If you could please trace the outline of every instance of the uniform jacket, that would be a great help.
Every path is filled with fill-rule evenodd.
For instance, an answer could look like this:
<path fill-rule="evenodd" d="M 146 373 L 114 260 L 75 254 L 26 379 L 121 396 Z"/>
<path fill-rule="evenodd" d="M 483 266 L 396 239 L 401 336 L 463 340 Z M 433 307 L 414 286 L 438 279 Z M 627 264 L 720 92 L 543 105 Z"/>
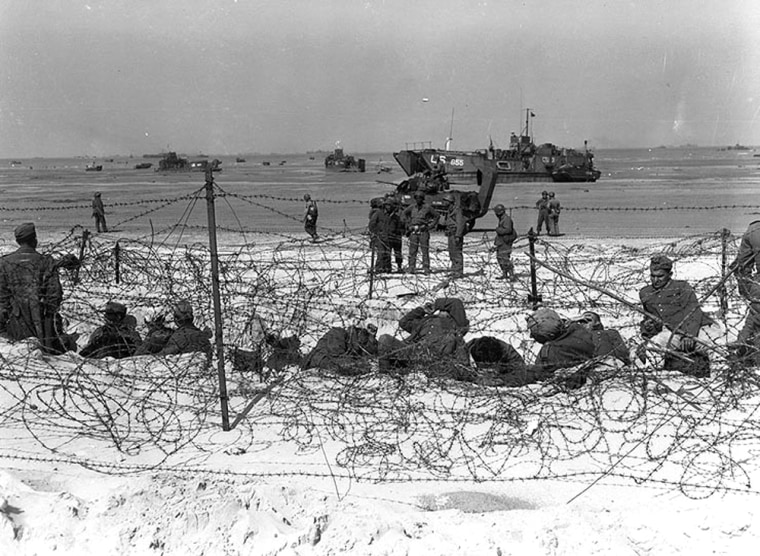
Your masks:
<path fill-rule="evenodd" d="M 404 342 L 418 345 L 434 354 L 460 357 L 464 359 L 469 357 L 462 339 L 469 329 L 469 322 L 466 316 L 463 304 L 458 298 L 438 298 L 433 305 L 436 314 L 428 314 L 424 307 L 415 308 L 402 317 L 399 322 L 400 327 L 411 335 Z"/>
<path fill-rule="evenodd" d="M 736 269 L 738 274 L 750 274 L 754 271 L 760 272 L 760 221 L 756 221 L 751 223 L 741 239 L 739 250 L 735 259 L 731 265 L 731 269 Z"/>
<path fill-rule="evenodd" d="M 445 232 L 447 236 L 464 237 L 465 233 L 465 227 L 466 221 L 458 201 L 454 206 L 450 208 L 447 214 L 445 224 L 446 230 Z"/>
<path fill-rule="evenodd" d="M 380 241 L 385 244 L 389 244 L 393 224 L 391 215 L 383 209 L 379 209 L 372 213 L 369 223 L 368 228 L 371 237 L 375 242 Z"/>
<path fill-rule="evenodd" d="M 554 199 L 550 199 L 548 203 L 548 209 L 550 214 L 555 216 L 560 214 L 561 208 L 560 203 L 556 198 Z"/>
<path fill-rule="evenodd" d="M 686 281 L 676 280 L 671 280 L 662 288 L 656 291 L 650 284 L 640 289 L 639 296 L 645 312 L 662 321 L 670 331 L 691 336 L 698 336 L 701 326 L 708 326 L 714 322 L 706 315 L 702 311 L 693 288 Z"/>
<path fill-rule="evenodd" d="M 54 317 L 60 306 L 62 299 L 62 289 L 57 269 L 53 258 L 39 253 L 31 246 L 20 246 L 16 251 L 0 258 L 0 331 L 4 331 L 11 340 L 18 340 L 30 337 L 44 338 L 51 335 L 47 329 L 53 330 Z"/>
<path fill-rule="evenodd" d="M 317 367 L 331 369 L 336 369 L 340 367 L 345 367 L 357 359 L 369 355 L 377 355 L 378 349 L 376 336 L 365 328 L 352 326 L 347 329 L 340 327 L 333 327 L 318 340 L 317 344 L 304 361 L 303 368 Z"/>
<path fill-rule="evenodd" d="M 318 210 L 316 202 L 313 199 L 307 202 L 304 215 L 304 222 L 307 223 L 312 222 L 316 222 L 318 215 Z"/>
<path fill-rule="evenodd" d="M 505 211 L 500 217 L 499 215 L 497 226 L 495 230 L 496 234 L 494 245 L 498 247 L 503 246 L 511 246 L 517 237 L 513 222 L 510 216 Z"/>
<path fill-rule="evenodd" d="M 533 372 L 544 373 L 548 376 L 557 369 L 573 367 L 594 358 L 595 348 L 591 333 L 578 323 L 568 323 L 560 334 L 555 338 L 544 343 L 537 356 L 536 361 L 530 368 Z"/>
<path fill-rule="evenodd" d="M 542 198 L 537 201 L 536 203 L 536 207 L 539 211 L 540 212 L 544 212 L 548 214 L 548 206 L 549 200 L 542 197 Z"/>
<path fill-rule="evenodd" d="M 630 357 L 628 347 L 619 332 L 613 329 L 596 329 L 590 330 L 595 347 L 594 358 L 603 358 L 610 355 L 616 358 L 625 364 L 630 364 Z"/>
<path fill-rule="evenodd" d="M 408 231 L 414 232 L 416 227 L 420 231 L 427 230 L 433 227 L 439 218 L 438 213 L 429 205 L 424 203 L 420 208 L 416 203 L 411 205 L 404 210 L 402 219 Z"/>
<path fill-rule="evenodd" d="M 93 211 L 92 215 L 93 217 L 98 216 L 104 216 L 105 212 L 103 203 L 100 197 L 94 197 L 92 203 L 92 207 Z"/>
<path fill-rule="evenodd" d="M 132 315 L 127 315 L 119 322 L 107 322 L 92 333 L 86 346 L 81 349 L 80 354 L 83 357 L 97 358 L 112 357 L 118 359 L 133 356 L 141 343 L 141 338 L 136 329 L 136 320 Z"/>
<path fill-rule="evenodd" d="M 210 333 L 207 331 L 202 331 L 192 323 L 185 323 L 177 328 L 173 333 L 167 342 L 166 346 L 159 352 L 159 355 L 167 355 L 200 352 L 211 355 Z"/>

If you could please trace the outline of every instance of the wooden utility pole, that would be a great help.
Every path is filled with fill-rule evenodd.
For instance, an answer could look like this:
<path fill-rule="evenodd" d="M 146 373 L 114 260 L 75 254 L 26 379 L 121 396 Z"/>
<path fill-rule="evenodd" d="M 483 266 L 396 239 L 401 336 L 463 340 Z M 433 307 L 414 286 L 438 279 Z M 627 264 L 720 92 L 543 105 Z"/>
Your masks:
<path fill-rule="evenodd" d="M 209 241 L 211 262 L 212 298 L 213 296 L 218 376 L 222 418 L 222 426 L 224 431 L 230 431 L 228 398 L 224 365 L 224 353 L 220 295 L 218 265 L 218 259 L 213 184 L 213 169 L 210 164 L 205 171 L 206 180 L 205 184 L 208 215 Z"/>
<path fill-rule="evenodd" d="M 537 310 L 542 301 L 542 297 L 537 292 L 536 262 L 535 255 L 535 249 L 536 235 L 532 227 L 531 227 L 528 233 L 529 244 L 530 262 L 531 286 L 531 293 L 528 297 L 528 302 L 532 304 L 532 309 Z"/>

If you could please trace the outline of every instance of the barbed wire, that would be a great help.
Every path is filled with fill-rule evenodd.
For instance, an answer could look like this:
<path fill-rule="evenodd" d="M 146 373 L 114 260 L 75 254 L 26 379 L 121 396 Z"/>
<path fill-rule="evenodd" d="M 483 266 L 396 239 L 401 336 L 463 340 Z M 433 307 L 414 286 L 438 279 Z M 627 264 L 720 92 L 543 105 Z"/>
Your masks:
<path fill-rule="evenodd" d="M 459 380 L 467 371 L 452 361 L 423 362 L 402 378 L 382 374 L 373 361 L 360 361 L 346 369 L 350 376 L 296 367 L 256 369 L 239 365 L 233 355 L 238 348 L 268 356 L 262 333 L 299 337 L 303 356 L 330 327 L 373 322 L 384 332 L 398 334 L 398 318 L 411 308 L 441 295 L 462 298 L 471 323 L 470 336 L 494 335 L 507 341 L 530 359 L 537 349 L 525 330 L 524 318 L 530 311 L 530 260 L 525 236 L 516 241 L 514 256 L 518 280 L 514 284 L 500 281 L 489 234 L 466 236 L 465 279 L 447 280 L 448 256 L 441 236 L 432 236 L 432 275 L 376 275 L 370 272 L 371 252 L 363 228 L 334 231 L 317 244 L 287 235 L 238 226 L 217 229 L 230 235 L 219 256 L 221 311 L 232 407 L 240 411 L 265 382 L 272 390 L 237 424 L 244 449 L 263 452 L 273 436 L 307 454 L 316 451 L 326 440 L 338 447 L 334 460 L 341 477 L 375 481 L 500 481 L 575 478 L 586 480 L 605 478 L 674 486 L 693 498 L 726 491 L 755 492 L 748 480 L 757 464 L 750 455 L 760 433 L 757 411 L 760 389 L 753 367 L 727 363 L 725 348 L 715 348 L 719 360 L 710 379 L 695 379 L 654 367 L 598 368 L 582 388 L 569 391 L 556 381 L 519 388 L 499 388 Z M 117 361 L 90 361 L 73 354 L 45 357 L 31 344 L 23 342 L 6 347 L 0 367 L 0 426 L 27 434 L 52 455 L 48 458 L 0 453 L 0 457 L 21 457 L 69 461 L 107 472 L 132 472 L 148 469 L 182 469 L 213 473 L 213 466 L 181 467 L 171 459 L 189 447 L 201 453 L 198 461 L 205 462 L 203 439 L 218 426 L 218 393 L 212 361 L 146 356 Z M 84 253 L 80 271 L 61 270 L 65 294 L 62 311 L 68 331 L 80 334 L 80 343 L 100 322 L 106 300 L 124 301 L 144 332 L 146 320 L 181 299 L 190 300 L 202 327 L 214 321 L 210 286 L 211 254 L 204 243 L 187 240 L 188 234 L 209 229 L 188 223 L 202 194 L 200 189 L 122 219 L 144 223 L 150 233 L 134 237 L 84 236 L 82 227 L 74 227 L 40 249 L 54 254 Z M 610 297 L 609 292 L 636 305 L 638 290 L 646 284 L 649 256 L 664 251 L 674 258 L 676 276 L 689 280 L 702 297 L 720 278 L 722 254 L 736 251 L 738 236 L 718 233 L 689 235 L 635 248 L 623 242 L 605 244 L 538 238 L 535 257 L 547 264 L 536 271 L 543 302 L 566 316 L 592 308 L 600 313 L 606 325 L 619 330 L 627 341 L 636 341 L 640 316 L 635 309 Z M 87 440 L 111 447 L 124 457 L 150 454 L 149 463 L 134 466 L 79 456 L 78 447 Z M 745 304 L 730 280 L 723 295 L 728 310 L 720 316 L 729 335 L 736 335 Z M 187 203 L 179 221 L 155 230 L 146 219 L 160 208 L 181 201 Z M 231 195 L 217 188 L 219 198 L 232 197 L 284 215 L 262 201 L 290 198 Z M 704 300 L 705 310 L 718 315 L 721 304 L 716 296 Z M 293 462 L 294 474 L 310 476 L 305 463 Z M 272 435 L 252 434 L 266 428 Z"/>

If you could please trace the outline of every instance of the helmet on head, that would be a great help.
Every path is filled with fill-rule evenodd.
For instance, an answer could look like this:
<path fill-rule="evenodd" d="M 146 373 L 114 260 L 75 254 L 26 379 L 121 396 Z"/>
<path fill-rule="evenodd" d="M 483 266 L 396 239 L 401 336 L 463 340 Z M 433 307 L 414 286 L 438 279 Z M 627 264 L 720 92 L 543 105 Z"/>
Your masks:
<path fill-rule="evenodd" d="M 413 197 L 415 199 L 425 199 L 425 193 L 422 191 L 418 190 L 414 192 Z"/>
<path fill-rule="evenodd" d="M 446 193 L 441 197 L 441 201 L 448 203 L 452 203 L 452 205 L 455 201 L 454 195 L 450 193 Z"/>
<path fill-rule="evenodd" d="M 542 191 L 541 195 L 544 196 L 548 196 L 548 192 L 545 190 L 543 191 Z"/>
<path fill-rule="evenodd" d="M 506 209 L 505 209 L 504 205 L 500 204 L 497 204 L 493 209 L 496 214 L 500 214 L 504 213 Z"/>

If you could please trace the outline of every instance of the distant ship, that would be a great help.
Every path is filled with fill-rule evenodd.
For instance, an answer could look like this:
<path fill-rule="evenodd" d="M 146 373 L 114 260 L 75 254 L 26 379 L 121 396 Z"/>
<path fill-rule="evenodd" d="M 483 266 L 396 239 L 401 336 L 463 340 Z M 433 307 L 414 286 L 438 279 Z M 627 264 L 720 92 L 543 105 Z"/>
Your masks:
<path fill-rule="evenodd" d="M 529 132 L 530 118 L 534 116 L 529 108 L 526 112 L 525 127 L 519 136 L 511 134 L 509 149 L 495 149 L 492 144 L 486 149 L 471 151 L 459 151 L 428 148 L 402 150 L 393 155 L 401 167 L 408 176 L 444 171 L 448 182 L 452 184 L 482 184 L 482 164 L 493 166 L 497 174 L 497 183 L 507 183 L 523 181 L 588 182 L 596 182 L 602 173 L 594 168 L 593 159 L 594 155 L 588 150 L 586 141 L 583 151 L 555 146 L 549 142 L 536 146 Z"/>
<path fill-rule="evenodd" d="M 152 167 L 152 163 L 148 162 L 142 162 L 144 163 L 140 163 L 136 164 L 134 168 L 139 170 L 140 169 L 148 169 Z"/>
<path fill-rule="evenodd" d="M 92 163 L 88 163 L 85 168 L 85 171 L 102 171 L 103 166 L 98 164 Z"/>
<path fill-rule="evenodd" d="M 214 172 L 221 172 L 221 162 L 217 159 L 210 161 L 206 159 L 193 161 L 183 157 L 178 156 L 176 152 L 168 152 L 160 161 L 156 171 L 163 172 L 201 171 L 205 171 L 210 166 Z"/>
<path fill-rule="evenodd" d="M 339 147 L 336 147 L 333 152 L 326 157 L 324 163 L 326 170 L 340 172 L 365 172 L 366 168 L 366 163 L 365 159 L 359 158 L 357 159 L 350 155 L 345 155 L 343 149 Z"/>

